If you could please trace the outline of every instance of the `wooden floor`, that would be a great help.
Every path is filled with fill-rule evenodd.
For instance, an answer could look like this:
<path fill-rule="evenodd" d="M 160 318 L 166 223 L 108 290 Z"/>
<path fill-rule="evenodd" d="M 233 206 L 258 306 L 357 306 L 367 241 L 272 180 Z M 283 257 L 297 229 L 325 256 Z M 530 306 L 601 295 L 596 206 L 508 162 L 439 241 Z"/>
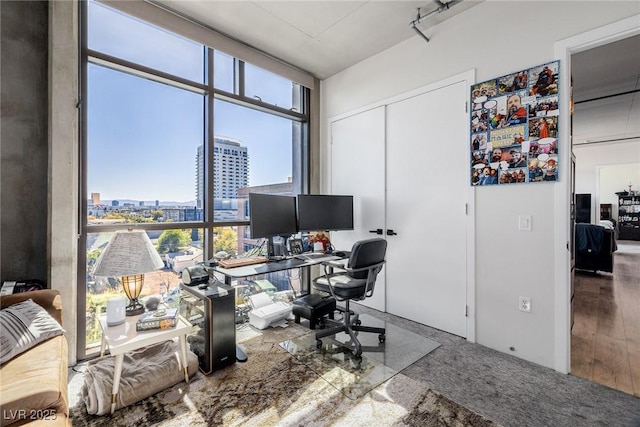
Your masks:
<path fill-rule="evenodd" d="M 574 322 L 571 341 L 571 374 L 640 397 L 640 242 L 620 241 L 620 245 L 626 246 L 633 245 L 633 253 L 624 250 L 614 253 L 614 274 L 577 272 L 574 281 Z"/>

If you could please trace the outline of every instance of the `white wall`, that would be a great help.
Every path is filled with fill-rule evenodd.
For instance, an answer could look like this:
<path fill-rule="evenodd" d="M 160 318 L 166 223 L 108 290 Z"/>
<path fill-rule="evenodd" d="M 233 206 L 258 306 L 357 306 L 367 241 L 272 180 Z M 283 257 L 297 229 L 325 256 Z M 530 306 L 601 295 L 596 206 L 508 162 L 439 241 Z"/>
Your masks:
<path fill-rule="evenodd" d="M 327 131 L 330 118 L 432 83 L 453 75 L 475 68 L 478 82 L 554 60 L 554 44 L 560 40 L 639 13 L 640 4 L 635 2 L 485 2 L 425 32 L 431 39 L 430 44 L 417 36 L 360 63 L 322 82 L 321 139 L 323 146 L 323 188 L 328 188 L 329 165 Z M 542 183 L 523 186 L 478 188 L 475 195 L 476 241 L 475 277 L 476 287 L 476 339 L 478 343 L 552 368 L 556 367 L 554 336 L 555 307 L 554 286 L 554 272 L 557 261 L 554 256 L 559 250 L 554 234 L 555 224 L 554 210 L 558 202 L 554 196 L 554 187 L 560 183 Z M 527 233 L 516 230 L 518 214 L 531 214 L 533 219 L 533 230 Z M 518 296 L 529 296 L 532 302 L 532 313 L 524 313 L 517 310 Z M 561 140 L 560 156 L 569 156 L 565 141 Z M 561 171 L 560 179 L 566 182 L 568 170 Z M 425 222 L 430 216 L 425 212 Z"/>
<path fill-rule="evenodd" d="M 613 217 L 617 220 L 617 197 L 614 193 L 627 190 L 630 182 L 634 191 L 640 190 L 640 140 L 613 143 L 587 144 L 574 145 L 573 149 L 576 159 L 576 193 L 588 193 L 592 195 L 591 218 L 592 224 L 599 219 L 599 204 L 609 203 L 613 204 Z"/>

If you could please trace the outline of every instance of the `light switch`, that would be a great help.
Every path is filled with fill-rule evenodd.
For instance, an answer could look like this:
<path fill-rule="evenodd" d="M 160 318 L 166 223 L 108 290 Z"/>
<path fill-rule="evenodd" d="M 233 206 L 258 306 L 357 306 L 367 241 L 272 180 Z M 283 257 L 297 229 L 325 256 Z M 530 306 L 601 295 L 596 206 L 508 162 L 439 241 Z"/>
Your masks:
<path fill-rule="evenodd" d="M 531 231 L 532 229 L 532 219 L 531 215 L 519 215 L 518 220 L 519 227 L 519 231 Z"/>

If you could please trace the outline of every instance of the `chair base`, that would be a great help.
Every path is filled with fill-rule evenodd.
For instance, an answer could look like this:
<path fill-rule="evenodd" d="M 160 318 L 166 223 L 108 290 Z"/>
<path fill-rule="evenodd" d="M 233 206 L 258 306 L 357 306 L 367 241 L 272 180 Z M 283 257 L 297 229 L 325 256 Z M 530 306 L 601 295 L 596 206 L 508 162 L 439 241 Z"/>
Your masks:
<path fill-rule="evenodd" d="M 357 332 L 379 333 L 379 342 L 384 343 L 386 339 L 386 332 L 385 328 L 372 327 L 361 325 L 357 314 L 351 315 L 352 312 L 349 307 L 349 302 L 347 299 L 344 314 L 343 322 L 336 325 L 317 332 L 315 333 L 317 347 L 319 348 L 323 345 L 321 339 L 341 332 L 345 332 L 349 335 L 351 342 L 354 347 L 354 354 L 359 357 L 362 354 L 363 348 L 357 337 Z"/>

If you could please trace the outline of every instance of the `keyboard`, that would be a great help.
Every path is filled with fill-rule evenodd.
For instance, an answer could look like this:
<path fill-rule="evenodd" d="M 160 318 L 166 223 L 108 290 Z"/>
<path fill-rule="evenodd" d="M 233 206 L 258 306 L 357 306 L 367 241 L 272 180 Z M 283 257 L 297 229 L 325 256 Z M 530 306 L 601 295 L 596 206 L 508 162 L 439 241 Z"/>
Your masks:
<path fill-rule="evenodd" d="M 232 268 L 250 265 L 264 263 L 268 262 L 268 258 L 264 256 L 255 256 L 253 257 L 249 257 L 233 258 L 219 261 L 218 264 L 220 267 L 227 268 Z"/>
<path fill-rule="evenodd" d="M 295 258 L 303 260 L 312 260 L 321 258 L 325 258 L 332 257 L 332 255 L 330 254 L 326 254 L 322 252 L 315 252 L 313 253 L 304 253 L 296 256 Z"/>

